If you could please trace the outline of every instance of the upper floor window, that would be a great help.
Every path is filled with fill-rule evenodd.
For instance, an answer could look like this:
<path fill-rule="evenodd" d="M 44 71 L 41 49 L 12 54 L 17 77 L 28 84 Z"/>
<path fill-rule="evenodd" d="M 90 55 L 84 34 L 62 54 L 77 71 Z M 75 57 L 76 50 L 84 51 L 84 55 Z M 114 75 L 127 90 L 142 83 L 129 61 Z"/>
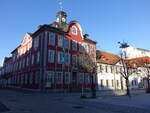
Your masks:
<path fill-rule="evenodd" d="M 77 35 L 77 28 L 74 26 L 72 26 L 72 33 L 73 35 Z"/>
<path fill-rule="evenodd" d="M 50 45 L 54 46 L 55 44 L 55 33 L 51 32 L 49 34 L 49 45 Z"/>
<path fill-rule="evenodd" d="M 58 52 L 57 58 L 59 59 L 57 60 L 59 64 L 63 64 L 65 59 L 65 53 L 63 52 Z"/>
<path fill-rule="evenodd" d="M 37 60 L 36 58 L 37 64 L 39 64 L 40 60 L 40 52 L 37 52 Z"/>
<path fill-rule="evenodd" d="M 27 56 L 26 65 L 27 67 L 29 64 L 29 56 Z"/>
<path fill-rule="evenodd" d="M 63 46 L 63 36 L 62 35 L 58 35 L 58 46 L 61 47 Z"/>
<path fill-rule="evenodd" d="M 55 54 L 54 50 L 48 50 L 48 62 L 53 63 L 54 63 L 54 52 Z"/>
<path fill-rule="evenodd" d="M 113 66 L 110 66 L 111 72 L 112 74 L 113 72 Z"/>
<path fill-rule="evenodd" d="M 63 43 L 65 43 L 63 45 L 65 49 L 69 49 L 70 47 L 70 43 L 69 45 L 70 40 L 68 38 L 64 37 Z"/>
<path fill-rule="evenodd" d="M 19 69 L 21 69 L 21 66 L 22 64 L 20 59 L 19 65 Z"/>
<path fill-rule="evenodd" d="M 77 50 L 77 42 L 72 40 L 72 50 Z"/>
<path fill-rule="evenodd" d="M 37 49 L 39 45 L 39 37 L 36 37 L 34 40 L 34 49 Z"/>
<path fill-rule="evenodd" d="M 64 62 L 66 64 L 70 64 L 70 54 L 69 53 L 65 53 Z"/>
<path fill-rule="evenodd" d="M 89 51 L 89 49 L 88 44 L 84 44 L 84 48 L 86 53 L 90 52 Z"/>
<path fill-rule="evenodd" d="M 77 56 L 76 55 L 72 55 L 72 63 L 73 65 L 77 65 Z"/>
<path fill-rule="evenodd" d="M 22 64 L 23 69 L 25 66 L 25 59 L 23 59 Z"/>
<path fill-rule="evenodd" d="M 107 74 L 108 72 L 108 66 L 105 66 L 105 70 Z"/>
<path fill-rule="evenodd" d="M 32 55 L 31 65 L 32 64 L 34 64 L 34 55 Z"/>

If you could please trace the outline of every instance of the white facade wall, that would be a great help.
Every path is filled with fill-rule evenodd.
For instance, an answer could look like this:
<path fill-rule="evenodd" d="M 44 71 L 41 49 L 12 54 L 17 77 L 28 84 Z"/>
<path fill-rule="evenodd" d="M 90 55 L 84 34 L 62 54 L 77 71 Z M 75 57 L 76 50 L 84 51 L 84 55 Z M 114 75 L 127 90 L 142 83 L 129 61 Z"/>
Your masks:
<path fill-rule="evenodd" d="M 98 90 L 116 90 L 121 89 L 121 77 L 120 73 L 118 73 L 116 72 L 116 68 L 118 68 L 118 66 L 105 64 L 98 64 L 99 67 L 101 65 L 102 66 L 100 71 L 100 69 L 98 69 L 97 79 L 98 85 Z M 107 66 L 107 70 L 106 72 L 106 68 Z M 111 68 L 113 69 L 111 72 Z"/>
<path fill-rule="evenodd" d="M 136 48 L 135 48 L 131 46 L 128 47 L 123 49 L 122 48 L 123 53 L 126 53 L 127 60 L 128 59 L 140 57 L 149 56 L 150 58 L 150 51 L 148 50 L 146 50 L 142 49 L 144 50 Z"/>
<path fill-rule="evenodd" d="M 122 75 L 120 73 L 121 69 L 122 67 L 118 62 L 116 65 L 102 64 L 99 63 L 97 64 L 98 66 L 97 80 L 98 84 L 98 90 L 122 90 L 126 89 L 126 82 Z M 146 82 L 144 81 L 143 80 L 144 77 L 143 76 L 144 73 L 139 73 L 142 75 L 136 74 L 138 73 L 133 73 L 133 74 L 129 76 L 129 87 L 132 89 L 145 88 L 146 86 Z M 111 71 L 111 67 L 113 67 L 113 72 Z M 106 70 L 106 65 L 108 69 L 107 68 L 107 73 Z M 100 64 L 101 66 L 101 71 L 100 68 Z M 119 69 L 120 69 L 119 71 L 118 69 Z"/>

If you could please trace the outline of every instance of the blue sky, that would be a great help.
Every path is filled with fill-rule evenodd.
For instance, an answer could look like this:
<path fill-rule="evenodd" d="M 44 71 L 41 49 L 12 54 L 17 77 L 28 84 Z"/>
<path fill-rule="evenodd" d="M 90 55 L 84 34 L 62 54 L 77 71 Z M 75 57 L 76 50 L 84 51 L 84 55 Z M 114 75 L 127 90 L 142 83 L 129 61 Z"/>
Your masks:
<path fill-rule="evenodd" d="M 117 42 L 123 40 L 127 42 L 131 45 L 135 47 L 140 48 L 150 49 L 149 43 L 150 39 L 150 0 L 63 0 L 63 9 L 67 12 L 68 16 L 68 22 L 72 20 L 77 20 L 81 25 L 83 29 L 83 33 L 88 33 L 92 39 L 98 42 L 97 47 L 102 50 L 117 54 L 119 50 Z M 59 0 L 0 0 L 0 41 L 1 39 L 0 48 L 0 63 L 5 56 L 9 56 L 11 51 L 20 44 L 26 32 L 33 32 L 37 30 L 37 26 L 41 24 L 47 24 L 52 23 L 55 19 L 56 14 L 60 9 L 58 3 Z"/>

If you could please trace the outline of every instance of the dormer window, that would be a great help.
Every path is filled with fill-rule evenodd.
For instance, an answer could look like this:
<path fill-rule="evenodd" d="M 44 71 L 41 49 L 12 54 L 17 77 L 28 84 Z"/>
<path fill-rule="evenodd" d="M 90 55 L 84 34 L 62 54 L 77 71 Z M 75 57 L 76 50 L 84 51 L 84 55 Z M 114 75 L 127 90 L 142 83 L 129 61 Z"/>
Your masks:
<path fill-rule="evenodd" d="M 77 29 L 74 25 L 72 28 L 72 33 L 73 35 L 77 35 Z"/>

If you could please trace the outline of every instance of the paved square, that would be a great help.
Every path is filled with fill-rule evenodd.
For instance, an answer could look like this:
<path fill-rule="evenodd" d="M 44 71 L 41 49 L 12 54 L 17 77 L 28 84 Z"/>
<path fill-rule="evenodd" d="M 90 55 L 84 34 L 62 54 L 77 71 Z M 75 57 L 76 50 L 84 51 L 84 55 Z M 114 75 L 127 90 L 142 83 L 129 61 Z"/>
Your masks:
<path fill-rule="evenodd" d="M 79 93 L 69 94 L 56 94 L 33 92 L 16 91 L 12 90 L 0 90 L 0 101 L 10 109 L 11 110 L 4 113 L 150 113 L 150 95 L 148 94 L 143 93 L 135 94 L 130 98 L 126 96 L 118 96 L 110 95 L 104 96 L 104 94 L 99 97 L 95 99 L 89 99 L 91 98 L 85 99 L 80 99 L 80 95 Z"/>

